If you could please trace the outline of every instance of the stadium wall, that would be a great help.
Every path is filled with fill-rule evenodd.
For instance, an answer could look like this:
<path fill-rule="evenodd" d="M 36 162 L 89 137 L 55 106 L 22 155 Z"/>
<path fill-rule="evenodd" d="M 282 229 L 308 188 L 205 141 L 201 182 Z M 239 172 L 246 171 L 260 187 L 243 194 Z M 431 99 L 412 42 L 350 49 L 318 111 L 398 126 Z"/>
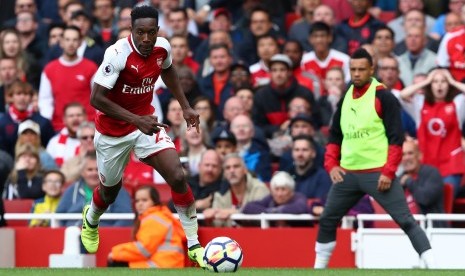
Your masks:
<path fill-rule="evenodd" d="M 210 228 L 202 227 L 199 232 L 200 240 L 203 245 L 215 237 L 222 236 L 228 236 L 238 241 L 244 252 L 244 267 L 312 267 L 314 260 L 314 245 L 317 233 L 317 228 L 272 228 L 268 229 L 252 228 Z M 61 254 L 63 250 L 64 228 L 40 228 L 14 227 L 15 233 L 16 267 L 48 267 L 50 254 Z M 97 256 L 97 266 L 102 267 L 106 266 L 106 262 L 109 251 L 113 245 L 131 240 L 131 228 L 101 228 L 100 246 Z M 355 268 L 355 254 L 351 250 L 351 230 L 338 229 L 338 243 L 329 266 L 335 268 Z"/>

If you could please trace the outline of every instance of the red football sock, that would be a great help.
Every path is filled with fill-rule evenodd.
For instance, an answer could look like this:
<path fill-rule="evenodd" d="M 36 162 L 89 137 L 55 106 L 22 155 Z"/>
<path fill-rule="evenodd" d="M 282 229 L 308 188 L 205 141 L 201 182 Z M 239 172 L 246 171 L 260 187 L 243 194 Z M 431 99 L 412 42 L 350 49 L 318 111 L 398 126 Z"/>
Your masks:
<path fill-rule="evenodd" d="M 175 191 L 171 190 L 172 199 L 174 204 L 181 207 L 187 207 L 194 203 L 194 197 L 191 189 L 188 185 L 187 187 L 187 192 L 183 194 L 177 193 Z"/>

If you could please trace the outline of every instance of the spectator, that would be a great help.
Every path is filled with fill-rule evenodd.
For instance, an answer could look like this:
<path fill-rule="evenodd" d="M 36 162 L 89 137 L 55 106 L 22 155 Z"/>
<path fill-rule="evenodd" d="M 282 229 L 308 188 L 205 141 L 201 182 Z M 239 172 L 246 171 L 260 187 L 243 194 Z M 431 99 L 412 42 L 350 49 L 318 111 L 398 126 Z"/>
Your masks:
<path fill-rule="evenodd" d="M 70 103 L 65 106 L 63 120 L 65 127 L 57 134 L 52 138 L 50 140 L 46 148 L 47 152 L 53 157 L 57 165 L 61 167 L 64 162 L 69 159 L 77 155 L 79 150 L 80 142 L 77 136 L 77 130 L 80 124 L 86 120 L 86 116 L 84 107 L 78 103 Z"/>
<path fill-rule="evenodd" d="M 336 50 L 329 48 L 332 40 L 331 28 L 326 23 L 320 22 L 315 22 L 312 26 L 309 36 L 309 40 L 314 50 L 303 55 L 301 64 L 304 71 L 309 72 L 318 77 L 320 83 L 324 83 L 324 80 L 327 70 L 333 67 L 339 67 L 343 69 L 346 76 L 345 82 L 348 82 L 349 66 L 349 56 Z M 322 91 L 322 95 L 326 95 L 326 91 Z"/>
<path fill-rule="evenodd" d="M 158 34 L 166 34 L 164 36 L 169 37 L 173 35 L 174 31 L 170 23 L 169 19 L 169 15 L 172 10 L 175 10 L 181 6 L 179 0 L 169 0 L 167 1 L 157 1 L 160 3 L 157 3 L 158 7 L 156 7 L 159 12 L 159 17 L 158 21 L 160 29 Z M 194 35 L 198 35 L 198 28 L 194 20 L 188 18 L 187 27 L 187 31 Z"/>
<path fill-rule="evenodd" d="M 412 84 L 414 76 L 421 73 L 425 74 L 427 73 L 436 66 L 436 53 L 426 48 L 426 36 L 424 33 L 424 29 L 420 27 L 413 26 L 408 29 L 406 33 L 406 39 L 405 39 L 407 50 L 404 54 L 400 55 L 398 58 L 400 73 L 400 78 L 405 85 L 407 86 Z"/>
<path fill-rule="evenodd" d="M 211 47 L 209 51 L 209 55 L 210 61 L 214 70 L 213 72 L 199 81 L 199 85 L 202 93 L 214 102 L 217 111 L 215 111 L 217 119 L 222 120 L 222 110 L 224 109 L 224 105 L 227 99 L 233 95 L 232 86 L 230 80 L 231 73 L 230 69 L 232 62 L 232 58 L 231 53 L 227 45 L 223 44 L 219 44 Z"/>
<path fill-rule="evenodd" d="M 44 170 L 52 170 L 58 168 L 53 158 L 45 149 L 41 142 L 41 130 L 39 124 L 31 120 L 26 120 L 19 124 L 18 129 L 18 137 L 16 141 L 15 148 L 15 152 L 19 150 L 19 148 L 25 144 L 30 144 L 35 147 L 38 152 L 39 152 L 40 162 Z"/>
<path fill-rule="evenodd" d="M 200 96 L 196 97 L 196 98 L 192 103 L 191 105 L 194 109 L 199 115 L 201 120 L 205 121 L 208 127 L 209 131 L 209 132 L 213 129 L 216 122 L 215 109 L 213 104 L 211 100 L 205 96 Z M 179 74 L 179 69 L 178 72 Z"/>
<path fill-rule="evenodd" d="M 60 3 L 60 16 L 62 20 L 66 25 L 70 25 L 71 18 L 73 14 L 74 13 L 85 9 L 84 4 L 79 0 L 57 0 L 61 2 L 67 1 L 65 2 L 67 3 Z"/>
<path fill-rule="evenodd" d="M 310 136 L 301 135 L 296 137 L 293 140 L 292 155 L 294 166 L 288 170 L 289 172 L 294 178 L 296 182 L 296 192 L 299 192 L 303 194 L 309 199 L 315 199 L 324 200 L 331 186 L 331 180 L 327 172 L 323 168 L 323 167 L 315 162 L 316 152 L 314 143 Z"/>
<path fill-rule="evenodd" d="M 301 14 L 301 18 L 295 21 L 291 26 L 288 32 L 288 38 L 290 39 L 299 41 L 301 45 L 303 45 L 306 49 L 306 51 L 310 51 L 306 44 L 308 44 L 307 39 L 307 34 L 309 33 L 312 23 L 315 22 L 314 17 L 315 11 L 317 7 L 321 4 L 321 0 L 308 0 L 304 1 L 300 0 L 297 4 L 296 9 Z"/>
<path fill-rule="evenodd" d="M 400 79 L 399 66 L 397 59 L 392 56 L 389 56 L 381 58 L 377 61 L 377 75 L 385 86 L 389 89 L 394 89 L 399 91 L 403 89 L 404 85 Z"/>
<path fill-rule="evenodd" d="M 446 14 L 442 14 L 438 17 L 436 19 L 435 23 L 431 29 L 430 36 L 437 40 L 440 40 L 445 34 L 446 33 L 447 19 L 446 19 L 448 16 L 453 17 L 460 18 L 461 10 L 465 3 L 465 1 L 461 0 L 449 0 L 448 2 L 448 6 L 450 13 Z"/>
<path fill-rule="evenodd" d="M 58 131 L 63 128 L 63 117 L 64 107 L 71 102 L 80 102 L 85 108 L 88 120 L 93 120 L 95 114 L 95 110 L 90 104 L 90 98 L 92 79 L 97 69 L 97 65 L 88 59 L 79 57 L 77 53 L 82 40 L 81 34 L 78 28 L 72 26 L 66 27 L 63 34 L 63 38 L 60 43 L 63 49 L 63 55 L 57 60 L 55 60 L 46 65 L 42 74 L 39 92 L 39 107 L 42 115 L 51 120 L 55 130 Z M 63 78 L 64 74 L 68 78 Z"/>
<path fill-rule="evenodd" d="M 202 120 L 200 120 L 199 129 L 197 133 L 196 128 L 187 128 L 186 124 L 181 124 L 181 136 L 182 150 L 180 156 L 187 157 L 188 161 L 188 175 L 193 176 L 197 175 L 199 173 L 198 169 L 202 154 L 206 151 L 209 145 L 210 141 L 209 131 L 206 123 Z"/>
<path fill-rule="evenodd" d="M 169 39 L 171 46 L 172 52 L 173 64 L 178 67 L 184 65 L 191 69 L 194 75 L 197 75 L 200 65 L 191 57 L 190 53 L 190 49 L 188 45 L 188 41 L 185 36 L 178 34 L 180 35 L 174 35 Z"/>
<path fill-rule="evenodd" d="M 276 32 L 273 28 L 273 24 L 272 20 L 271 15 L 267 10 L 260 6 L 258 6 L 251 10 L 250 15 L 250 23 L 249 28 L 244 36 L 244 38 L 238 48 L 238 54 L 241 59 L 246 61 L 250 64 L 253 64 L 259 61 L 259 57 L 257 54 L 257 48 L 258 44 L 257 38 L 261 37 L 261 36 L 270 34 L 279 37 Z"/>
<path fill-rule="evenodd" d="M 324 88 L 328 93 L 318 99 L 317 104 L 320 108 L 321 118 L 323 126 L 329 126 L 332 120 L 332 118 L 337 108 L 337 104 L 341 98 L 344 92 L 346 86 L 344 72 L 341 67 L 332 67 L 326 71 L 325 81 L 324 82 Z"/>
<path fill-rule="evenodd" d="M 407 50 L 406 45 L 405 37 L 405 33 L 407 33 L 408 29 L 412 27 L 419 27 L 425 30 L 426 26 L 425 15 L 422 11 L 413 9 L 405 14 L 404 29 L 402 33 L 403 37 L 401 41 L 397 43 L 394 49 L 394 53 L 398 56 L 402 54 Z M 439 42 L 426 34 L 426 47 L 432 51 L 437 53 L 439 45 Z"/>
<path fill-rule="evenodd" d="M 198 168 L 199 173 L 197 175 L 189 177 L 189 181 L 188 182 L 192 190 L 194 198 L 196 199 L 195 204 L 197 212 L 201 212 L 206 209 L 212 207 L 213 196 L 214 192 L 218 191 L 220 187 L 222 175 L 221 158 L 218 153 L 211 149 L 209 149 L 202 154 L 200 162 Z M 174 213 L 175 210 L 172 201 L 169 202 L 170 208 Z"/>
<path fill-rule="evenodd" d="M 248 115 L 250 118 L 252 115 L 254 92 L 252 89 L 253 88 L 245 87 L 241 87 L 236 90 L 235 95 L 238 98 L 242 101 L 242 105 L 244 110 L 244 114 Z"/>
<path fill-rule="evenodd" d="M 29 144 L 25 144 L 18 149 L 15 156 L 15 164 L 3 192 L 3 198 L 8 200 L 17 199 L 37 199 L 43 197 L 44 193 L 41 188 L 43 176 L 42 175 L 42 170 L 38 153 L 35 147 Z"/>
<path fill-rule="evenodd" d="M 301 65 L 302 59 L 304 54 L 303 49 L 301 45 L 298 41 L 294 40 L 289 40 L 285 42 L 283 49 L 283 53 L 289 57 L 292 62 L 293 66 L 293 74 L 297 81 L 300 85 L 305 87 L 313 92 L 315 98 L 319 98 L 321 94 L 321 88 L 318 77 L 308 71 L 304 71 Z"/>
<path fill-rule="evenodd" d="M 42 189 L 45 194 L 45 196 L 34 201 L 31 212 L 35 214 L 51 213 L 55 213 L 57 207 L 61 197 L 62 192 L 62 188 L 65 182 L 65 177 L 60 171 L 56 170 L 51 170 L 44 173 L 42 184 Z M 29 226 L 34 227 L 45 227 L 50 226 L 50 221 L 41 219 L 34 219 L 29 222 Z"/>
<path fill-rule="evenodd" d="M 115 1 L 111 0 L 93 0 L 92 3 L 92 10 L 94 18 L 94 23 L 92 28 L 94 33 L 98 35 L 102 39 L 103 43 L 103 48 L 105 49 L 109 46 L 116 42 L 117 38 L 117 32 L 118 30 L 115 18 L 114 19 L 115 11 Z"/>
<path fill-rule="evenodd" d="M 20 12 L 17 16 L 16 29 L 18 32 L 21 43 L 22 51 L 26 52 L 25 53 L 25 58 L 27 58 L 27 66 L 26 77 L 27 81 L 33 85 L 36 90 L 39 86 L 40 78 L 40 72 L 42 69 L 40 65 L 40 61 L 43 57 L 45 53 L 47 48 L 47 44 L 45 40 L 39 36 L 38 31 L 38 24 L 37 19 L 34 13 L 26 12 Z"/>
<path fill-rule="evenodd" d="M 111 263 L 124 263 L 131 268 L 180 268 L 184 267 L 184 250 L 183 245 L 185 241 L 184 232 L 178 219 L 173 216 L 169 209 L 161 204 L 159 195 L 156 189 L 152 186 L 140 186 L 135 193 L 135 204 L 134 202 L 136 217 L 133 232 L 133 241 L 120 244 L 113 246 L 108 256 L 109 266 L 115 266 Z"/>
<path fill-rule="evenodd" d="M 375 33 L 374 38 L 372 44 L 375 54 L 376 58 L 374 59 L 378 60 L 385 57 L 393 55 L 393 51 L 395 46 L 394 39 L 394 32 L 387 26 L 383 26 L 376 30 Z"/>
<path fill-rule="evenodd" d="M 312 107 L 314 106 L 314 97 L 310 90 L 298 84 L 292 74 L 292 62 L 286 55 L 278 54 L 273 56 L 270 63 L 271 75 L 271 83 L 263 87 L 256 92 L 254 97 L 253 116 L 255 124 L 263 129 L 267 138 L 271 138 L 275 132 L 279 130 L 281 125 L 288 120 L 288 111 L 286 105 L 291 99 L 297 96 L 300 96 L 308 100 Z M 312 112 L 319 112 L 316 110 L 312 110 Z"/>
<path fill-rule="evenodd" d="M 233 87 L 234 91 L 236 91 L 240 88 L 243 87 L 247 87 L 251 86 L 252 81 L 251 79 L 251 75 L 249 70 L 249 66 L 248 66 L 242 61 L 235 61 L 231 66 L 231 76 L 230 81 Z"/>
<path fill-rule="evenodd" d="M 223 113 L 223 115 L 224 121 L 220 122 L 221 126 L 224 127 L 229 127 L 232 121 L 236 116 L 240 115 L 245 114 L 245 109 L 242 101 L 239 97 L 235 96 L 231 96 L 226 102 L 224 106 Z"/>
<path fill-rule="evenodd" d="M 461 144 L 461 127 L 465 119 L 465 101 L 463 93 L 465 93 L 465 84 L 459 82 L 453 79 L 449 71 L 442 69 L 437 69 L 428 74 L 427 79 L 417 84 L 406 87 L 400 94 L 402 107 L 414 118 L 416 125 L 420 152 L 423 153 L 422 163 L 436 167 L 440 172 L 443 178 L 444 183 L 451 183 L 454 187 L 456 194 L 460 188 L 461 180 L 465 172 L 464 159 L 464 153 Z M 420 94 L 416 93 L 417 89 L 425 87 L 425 94 Z M 458 95 L 454 92 L 454 88 L 460 91 Z"/>
<path fill-rule="evenodd" d="M 227 188 L 218 192 L 215 192 L 212 207 L 204 210 L 203 213 L 206 220 L 213 220 L 213 226 L 232 226 L 233 224 L 229 217 L 233 214 L 241 212 L 244 206 L 249 202 L 262 199 L 269 194 L 269 191 L 265 184 L 247 172 L 247 169 L 241 157 L 235 153 L 225 156 L 223 163 L 224 177 L 228 184 Z"/>
<path fill-rule="evenodd" d="M 56 210 L 56 213 L 81 213 L 84 205 L 89 204 L 92 198 L 92 192 L 100 183 L 95 153 L 88 153 L 85 157 L 84 165 L 81 169 L 81 176 L 79 180 L 72 184 L 65 190 L 63 195 Z M 130 213 L 132 212 L 130 195 L 123 187 L 119 193 L 114 203 L 110 205 L 106 212 L 109 213 Z M 128 226 L 132 225 L 132 222 L 127 220 L 102 220 L 99 225 L 104 227 L 107 226 Z M 82 219 L 78 220 L 64 220 L 60 222 L 62 226 L 74 226 L 82 224 Z"/>
<path fill-rule="evenodd" d="M 320 5 L 314 10 L 313 21 L 316 22 L 323 22 L 327 24 L 327 25 L 331 27 L 332 39 L 331 48 L 341 52 L 346 53 L 348 48 L 347 42 L 344 37 L 341 36 L 337 30 L 337 20 L 335 16 L 335 12 L 337 12 L 327 5 Z M 307 53 L 313 49 L 309 42 L 308 37 L 302 45 Z M 349 1 L 342 1 L 348 5 Z"/>
<path fill-rule="evenodd" d="M 261 200 L 253 201 L 246 204 L 242 210 L 242 213 L 247 214 L 259 214 L 263 213 L 280 214 L 303 214 L 308 213 L 307 202 L 307 198 L 302 194 L 295 191 L 295 182 L 291 175 L 286 172 L 280 171 L 274 174 L 270 182 L 271 195 L 266 196 Z M 283 226 L 301 226 L 303 223 L 296 221 L 284 221 L 278 221 L 273 223 L 274 225 Z"/>
<path fill-rule="evenodd" d="M 271 163 L 270 150 L 266 140 L 254 138 L 255 129 L 253 123 L 249 117 L 245 115 L 237 115 L 231 122 L 230 129 L 236 138 L 237 142 L 237 150 L 246 165 L 247 169 L 256 174 L 261 181 L 269 181 L 271 177 Z"/>
<path fill-rule="evenodd" d="M 354 14 L 346 20 L 342 21 L 339 27 L 339 33 L 347 43 L 348 53 L 350 55 L 357 49 L 362 45 L 367 43 L 371 43 L 374 37 L 375 31 L 385 24 L 372 17 L 368 11 L 372 4 L 372 0 L 358 0 L 356 1 L 350 1 L 351 6 Z M 347 72 L 346 77 L 349 78 L 349 74 Z"/>
<path fill-rule="evenodd" d="M 32 110 L 32 102 L 33 88 L 27 83 L 17 81 L 10 85 L 9 90 L 11 94 L 11 98 L 12 102 L 4 116 L 0 117 L 0 148 L 8 152 L 12 156 L 14 156 L 14 149 L 18 136 L 18 127 L 20 123 L 27 120 L 31 120 L 39 124 L 42 144 L 44 147 L 55 133 L 49 120 L 41 116 L 39 113 Z"/>
<path fill-rule="evenodd" d="M 169 102 L 167 112 L 167 116 L 166 116 L 169 127 L 167 131 L 168 135 L 175 145 L 177 151 L 179 152 L 182 150 L 181 141 L 181 127 L 184 122 L 183 114 L 181 106 L 179 102 L 175 98 L 171 98 Z"/>
<path fill-rule="evenodd" d="M 252 64 L 249 68 L 251 75 L 251 81 L 253 87 L 260 87 L 266 85 L 270 83 L 270 62 L 272 57 L 280 52 L 279 45 L 277 39 L 271 35 L 267 34 L 256 38 L 257 46 L 257 51 L 259 59 L 258 63 Z"/>
<path fill-rule="evenodd" d="M 421 164 L 422 155 L 415 141 L 408 140 L 403 143 L 402 167 L 404 172 L 400 179 L 400 183 L 412 196 L 421 213 L 425 215 L 429 213 L 444 213 L 443 193 L 444 185 L 441 175 L 436 167 Z M 434 227 L 446 227 L 447 223 L 444 221 L 433 221 Z"/>
<path fill-rule="evenodd" d="M 16 63 L 15 59 L 6 57 L 0 57 L 0 115 L 5 112 L 8 108 L 8 106 L 11 102 L 11 93 L 9 90 L 9 86 L 14 82 L 19 79 L 19 70 Z"/>
<path fill-rule="evenodd" d="M 17 76 L 20 80 L 25 81 L 31 68 L 30 59 L 32 62 L 32 58 L 30 58 L 28 53 L 23 50 L 22 51 L 22 47 L 19 32 L 14 29 L 7 29 L 0 32 L 0 58 L 10 58 L 15 60 L 16 64 L 17 72 Z"/>
<path fill-rule="evenodd" d="M 437 58 L 436 62 L 438 66 L 448 68 L 453 77 L 458 81 L 463 81 L 465 78 L 465 57 L 461 48 L 464 42 L 462 42 L 465 38 L 465 4 L 462 8 L 462 22 L 460 26 L 445 35 L 441 41 L 439 48 L 437 52 Z"/>
<path fill-rule="evenodd" d="M 10 155 L 4 151 L 0 149 L 0 190 L 3 191 L 5 183 L 10 173 L 14 166 L 14 162 Z M 0 201 L 0 227 L 2 227 L 6 226 L 6 222 L 4 218 L 4 212 L 5 212 L 3 203 L 3 199 L 1 200 Z"/>
<path fill-rule="evenodd" d="M 424 3 L 423 5 L 423 0 L 399 0 L 398 4 L 399 16 L 388 23 L 388 26 L 394 31 L 395 35 L 395 43 L 401 42 L 405 37 L 404 30 L 406 19 L 406 14 L 412 10 L 416 10 L 423 14 L 425 18 L 424 17 L 425 27 L 426 33 L 430 33 L 432 28 L 435 23 L 435 19 L 432 17 L 423 13 Z"/>
<path fill-rule="evenodd" d="M 76 136 L 80 143 L 79 147 L 77 150 L 78 154 L 65 161 L 62 165 L 60 170 L 64 174 L 66 183 L 72 183 L 78 180 L 80 176 L 82 166 L 84 166 L 85 156 L 89 153 L 95 153 L 94 141 L 95 131 L 95 125 L 93 122 L 83 121 L 78 127 L 76 132 Z"/>
<path fill-rule="evenodd" d="M 131 25 L 131 17 L 130 15 L 132 11 L 132 7 L 120 7 L 118 14 L 118 18 L 117 23 L 118 31 L 120 31 L 123 29 L 130 29 Z"/>
<path fill-rule="evenodd" d="M 189 32 L 188 27 L 189 18 L 186 9 L 181 7 L 176 7 L 171 9 L 167 15 L 167 20 L 168 18 L 169 25 L 172 30 L 172 35 L 178 35 L 186 38 L 188 43 L 188 49 L 194 53 L 196 52 L 197 47 L 201 44 L 202 40 L 197 34 L 194 35 L 193 33 Z"/>
<path fill-rule="evenodd" d="M 222 158 L 231 153 L 235 153 L 237 149 L 237 141 L 233 133 L 231 133 L 228 129 L 224 128 L 216 128 L 213 132 L 211 136 L 211 137 L 215 150 L 220 156 Z"/>
<path fill-rule="evenodd" d="M 204 77 L 213 72 L 214 68 L 212 66 L 209 56 L 209 49 L 214 45 L 223 44 L 227 45 L 233 59 L 236 60 L 237 58 L 235 51 L 235 47 L 234 46 L 230 35 L 227 31 L 218 30 L 210 33 L 207 39 L 199 45 L 194 57 L 195 60 L 201 65 L 200 76 Z"/>
<path fill-rule="evenodd" d="M 48 31 L 48 48 L 58 44 L 61 39 L 62 39 L 64 30 L 66 26 L 67 25 L 65 25 L 61 23 L 54 23 L 50 25 Z"/>
<path fill-rule="evenodd" d="M 66 26 L 73 26 L 77 27 L 80 31 L 81 35 L 80 44 L 78 45 L 79 49 L 77 53 L 79 57 L 83 57 L 94 62 L 95 64 L 99 64 L 103 61 L 104 49 L 100 45 L 100 37 L 93 33 L 91 29 L 92 26 L 91 17 L 83 8 L 79 8 L 82 4 L 79 2 L 75 3 L 74 1 L 70 3 L 69 9 L 74 9 L 73 6 L 79 9 L 74 11 L 69 15 L 69 21 Z M 58 44 L 49 49 L 44 59 L 43 64 L 46 64 L 52 61 L 52 60 L 60 58 L 63 54 L 63 50 L 62 45 Z"/>

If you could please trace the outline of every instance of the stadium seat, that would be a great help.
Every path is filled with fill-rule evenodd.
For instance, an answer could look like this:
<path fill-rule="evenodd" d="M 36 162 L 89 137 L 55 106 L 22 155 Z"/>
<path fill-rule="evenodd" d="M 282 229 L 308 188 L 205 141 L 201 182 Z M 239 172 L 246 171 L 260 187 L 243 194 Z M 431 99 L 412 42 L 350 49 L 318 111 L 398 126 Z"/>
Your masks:
<path fill-rule="evenodd" d="M 458 198 L 454 200 L 453 207 L 453 213 L 464 214 L 465 212 L 465 198 Z M 457 228 L 465 228 L 465 222 L 461 221 L 454 221 L 450 224 L 454 227 Z"/>
<path fill-rule="evenodd" d="M 382 11 L 380 14 L 378 19 L 383 22 L 387 24 L 389 21 L 393 20 L 396 16 L 396 12 L 394 11 Z"/>
<path fill-rule="evenodd" d="M 443 198 L 444 196 L 443 202 L 444 200 L 444 209 L 445 213 L 452 213 L 453 209 L 454 199 L 454 189 L 452 184 L 450 184 L 446 183 L 445 185 L 444 183 Z"/>
<path fill-rule="evenodd" d="M 30 213 L 33 205 L 34 201 L 33 199 L 16 199 L 14 200 L 6 200 L 2 201 L 4 202 L 5 213 Z M 27 226 L 29 222 L 30 221 L 24 220 L 14 220 L 10 221 L 7 221 L 9 227 L 10 226 Z"/>
<path fill-rule="evenodd" d="M 285 14 L 285 29 L 286 33 L 287 33 L 294 22 L 300 18 L 300 15 L 299 15 L 294 12 L 289 12 Z"/>

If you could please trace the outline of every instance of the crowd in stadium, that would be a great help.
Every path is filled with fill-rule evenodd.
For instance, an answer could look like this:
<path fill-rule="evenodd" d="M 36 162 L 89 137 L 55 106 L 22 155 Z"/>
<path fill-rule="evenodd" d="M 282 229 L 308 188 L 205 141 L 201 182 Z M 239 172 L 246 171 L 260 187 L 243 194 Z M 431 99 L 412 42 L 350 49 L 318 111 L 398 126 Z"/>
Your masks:
<path fill-rule="evenodd" d="M 405 136 L 401 164 L 396 174 L 405 191 L 411 211 L 415 213 L 442 213 L 452 211 L 444 208 L 444 190 L 452 189 L 452 200 L 463 196 L 465 99 L 465 0 L 196 0 L 17 0 L 0 2 L 0 190 L 4 201 L 34 199 L 32 213 L 79 213 L 92 196 L 92 191 L 99 183 L 94 144 L 96 110 L 90 105 L 93 77 L 101 64 L 106 49 L 118 40 L 131 38 L 131 10 L 136 5 L 152 5 L 160 11 L 159 35 L 170 40 L 173 63 L 188 101 L 201 118 L 200 132 L 187 128 L 180 106 L 160 78 L 155 84 L 153 105 L 160 121 L 169 125 L 168 133 L 175 145 L 185 169 L 195 198 L 197 210 L 206 217 L 201 225 L 238 226 L 230 217 L 234 213 L 256 214 L 265 213 L 311 214 L 318 217 L 323 211 L 326 196 L 332 184 L 324 158 L 333 115 L 350 84 L 349 56 L 360 47 L 366 48 L 374 60 L 375 76 L 397 99 L 402 108 L 401 118 Z M 162 182 L 153 169 L 131 156 L 123 176 L 124 188 L 107 212 L 134 213 L 133 196 L 139 185 Z M 366 196 L 350 211 L 351 215 L 376 212 L 373 200 Z M 101 226 L 133 226 L 133 221 L 102 221 Z M 311 223 L 277 221 L 276 226 L 307 226 Z M 49 221 L 31 220 L 29 226 L 49 226 Z M 81 221 L 62 221 L 62 226 L 77 225 Z M 144 93 L 148 91 L 133 91 L 127 86 L 127 93 Z M 166 203 L 174 213 L 172 203 L 167 199 Z M 2 215 L 1 226 L 7 225 Z M 135 66 L 126 70 L 139 70 Z"/>

